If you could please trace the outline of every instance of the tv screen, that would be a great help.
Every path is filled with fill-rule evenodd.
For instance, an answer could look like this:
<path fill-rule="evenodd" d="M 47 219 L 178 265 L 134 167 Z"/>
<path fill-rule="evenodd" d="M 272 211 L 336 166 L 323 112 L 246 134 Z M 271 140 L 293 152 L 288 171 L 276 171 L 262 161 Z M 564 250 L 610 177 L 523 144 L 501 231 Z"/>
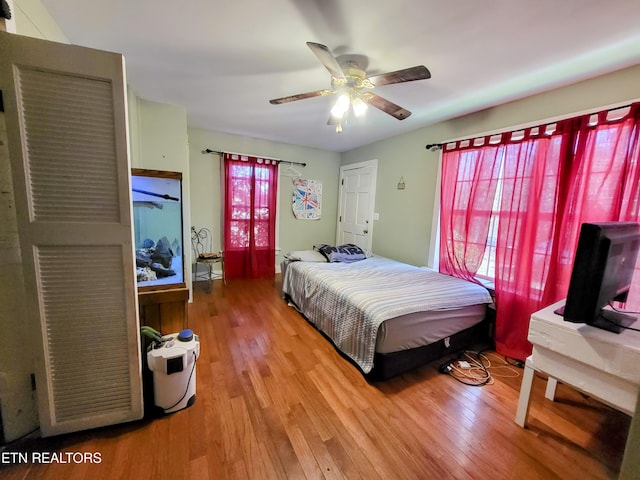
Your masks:
<path fill-rule="evenodd" d="M 556 313 L 563 314 L 565 321 L 577 323 L 584 323 L 613 332 L 618 333 L 635 321 L 637 317 L 603 307 L 614 301 L 625 302 L 630 288 L 640 244 L 640 227 L 638 223 L 628 222 L 604 222 L 602 223 L 584 223 L 581 227 L 565 307 Z"/>

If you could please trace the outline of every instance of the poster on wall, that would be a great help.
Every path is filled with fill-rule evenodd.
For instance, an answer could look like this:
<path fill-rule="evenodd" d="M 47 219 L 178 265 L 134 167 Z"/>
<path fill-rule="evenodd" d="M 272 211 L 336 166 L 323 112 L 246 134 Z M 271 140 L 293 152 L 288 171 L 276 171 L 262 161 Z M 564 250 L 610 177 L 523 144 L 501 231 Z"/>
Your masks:
<path fill-rule="evenodd" d="M 321 218 L 322 181 L 299 179 L 293 179 L 295 189 L 293 195 L 292 207 L 293 213 L 296 219 L 315 220 Z"/>

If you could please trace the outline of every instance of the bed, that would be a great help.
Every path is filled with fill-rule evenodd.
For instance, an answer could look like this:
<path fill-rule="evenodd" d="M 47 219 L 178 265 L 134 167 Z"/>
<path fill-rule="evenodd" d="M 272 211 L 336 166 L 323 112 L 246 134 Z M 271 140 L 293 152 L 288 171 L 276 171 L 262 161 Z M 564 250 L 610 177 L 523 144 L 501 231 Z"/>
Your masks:
<path fill-rule="evenodd" d="M 296 255 L 287 255 L 282 264 L 282 286 L 284 297 L 314 326 L 331 341 L 339 352 L 356 366 L 368 380 L 384 380 L 476 343 L 485 343 L 489 340 L 492 326 L 487 318 L 487 307 L 492 301 L 487 289 L 479 285 L 423 268 L 410 265 L 379 256 L 363 257 L 357 261 L 330 260 L 307 252 L 296 252 Z"/>

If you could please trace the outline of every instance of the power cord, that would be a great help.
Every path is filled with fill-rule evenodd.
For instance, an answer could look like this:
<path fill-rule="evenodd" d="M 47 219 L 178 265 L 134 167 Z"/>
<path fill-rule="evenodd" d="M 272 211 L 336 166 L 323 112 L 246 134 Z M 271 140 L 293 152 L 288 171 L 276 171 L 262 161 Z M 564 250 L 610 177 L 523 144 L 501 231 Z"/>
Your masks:
<path fill-rule="evenodd" d="M 504 357 L 504 360 L 507 365 L 513 366 L 517 368 L 522 369 L 525 367 L 525 363 L 521 360 L 509 357 Z"/>
<path fill-rule="evenodd" d="M 498 358 L 505 364 L 501 365 L 494 365 L 489 356 L 495 356 L 495 353 L 488 353 L 469 351 L 464 351 L 456 358 L 448 361 L 440 365 L 438 370 L 441 373 L 449 375 L 459 382 L 469 386 L 482 386 L 494 383 L 494 377 L 517 377 L 521 374 L 511 366 L 519 367 L 519 364 L 513 364 L 508 361 L 514 359 Z M 501 373 L 505 368 L 508 374 Z"/>
<path fill-rule="evenodd" d="M 620 313 L 625 313 L 637 315 L 640 314 L 640 311 L 636 311 L 626 310 L 619 308 L 614 305 L 612 301 L 611 300 L 608 304 L 612 310 L 613 310 Z"/>

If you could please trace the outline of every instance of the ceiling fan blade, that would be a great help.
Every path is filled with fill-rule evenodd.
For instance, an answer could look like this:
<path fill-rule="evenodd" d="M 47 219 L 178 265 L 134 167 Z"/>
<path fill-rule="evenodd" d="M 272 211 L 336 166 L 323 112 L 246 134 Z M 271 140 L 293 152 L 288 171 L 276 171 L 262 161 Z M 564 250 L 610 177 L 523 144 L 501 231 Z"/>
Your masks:
<path fill-rule="evenodd" d="M 402 83 L 419 80 L 429 79 L 431 75 L 428 69 L 424 66 L 420 65 L 392 72 L 373 76 L 368 78 L 373 86 L 380 86 L 390 84 Z"/>
<path fill-rule="evenodd" d="M 293 95 L 270 100 L 269 102 L 274 105 L 286 103 L 315 97 L 328 95 L 334 93 L 334 90 L 325 89 Z"/>
<path fill-rule="evenodd" d="M 411 115 L 411 112 L 395 104 L 384 98 L 372 93 L 366 92 L 361 95 L 362 100 L 368 104 L 394 117 L 399 120 L 402 120 Z"/>
<path fill-rule="evenodd" d="M 327 46 L 320 44 L 312 42 L 306 42 L 309 47 L 312 51 L 333 77 L 341 79 L 345 78 L 344 74 L 340 66 L 335 58 L 328 48 Z"/>

